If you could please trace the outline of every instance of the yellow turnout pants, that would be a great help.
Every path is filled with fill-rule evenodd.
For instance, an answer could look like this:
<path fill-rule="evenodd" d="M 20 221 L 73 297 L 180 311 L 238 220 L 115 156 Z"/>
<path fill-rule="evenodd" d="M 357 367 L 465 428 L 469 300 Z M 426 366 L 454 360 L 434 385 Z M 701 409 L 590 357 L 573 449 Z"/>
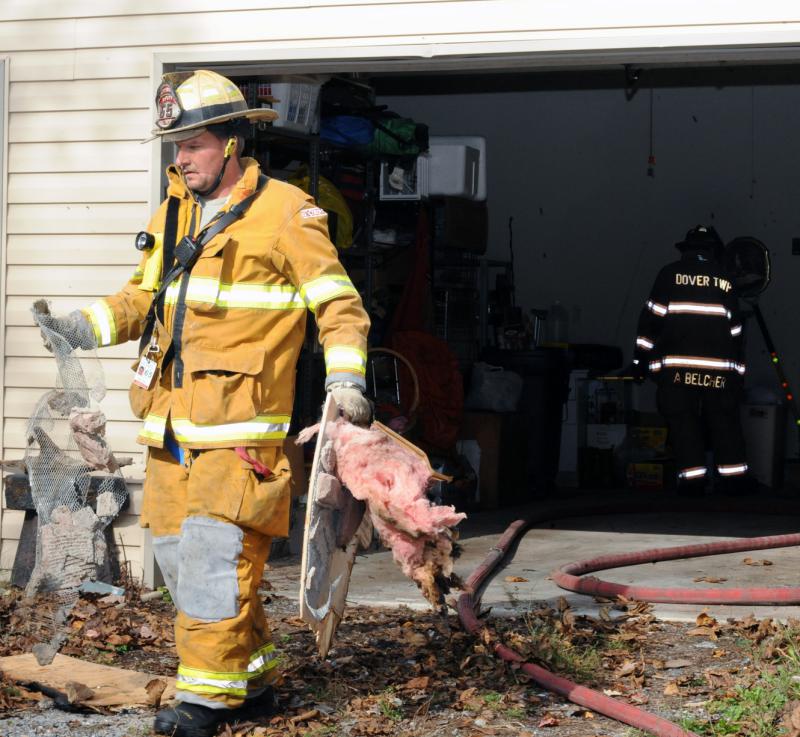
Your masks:
<path fill-rule="evenodd" d="M 167 449 L 149 449 L 141 524 L 151 528 L 155 555 L 178 612 L 175 621 L 175 639 L 179 662 L 177 678 L 178 699 L 215 708 L 235 708 L 251 697 L 256 696 L 276 678 L 278 659 L 258 591 L 273 536 L 288 535 L 290 495 L 288 462 L 280 447 L 248 448 L 246 453 L 273 471 L 268 477 L 257 473 L 231 449 L 185 451 L 187 462 L 180 464 Z"/>

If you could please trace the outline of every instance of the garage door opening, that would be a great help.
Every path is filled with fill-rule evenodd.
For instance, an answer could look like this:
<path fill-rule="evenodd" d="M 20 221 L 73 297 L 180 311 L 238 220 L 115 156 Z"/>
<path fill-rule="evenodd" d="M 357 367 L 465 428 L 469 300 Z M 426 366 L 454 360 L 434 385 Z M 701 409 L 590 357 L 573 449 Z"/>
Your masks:
<path fill-rule="evenodd" d="M 790 306 L 798 239 L 796 169 L 800 154 L 793 118 L 800 94 L 800 67 L 793 65 L 622 66 L 580 70 L 464 69 L 422 72 L 385 63 L 353 72 L 345 65 L 274 69 L 267 61 L 233 65 L 192 64 L 214 68 L 236 80 L 251 104 L 283 106 L 292 126 L 256 125 L 245 149 L 270 175 L 305 187 L 329 213 L 332 237 L 373 318 L 372 344 L 403 354 L 391 340 L 399 309 L 448 346 L 460 370 L 467 404 L 455 445 L 445 449 L 424 441 L 444 470 L 477 477 L 444 492 L 445 502 L 486 507 L 525 502 L 559 487 L 667 488 L 674 471 L 663 421 L 656 411 L 653 385 L 592 380 L 629 363 L 638 316 L 659 267 L 679 256 L 673 245 L 698 223 L 714 226 L 725 242 L 744 235 L 759 239 L 771 250 L 773 282 L 760 301 L 787 376 L 796 377 L 800 356 L 792 341 L 798 319 Z M 784 391 L 777 379 L 769 351 L 753 320 L 746 322 L 747 391 L 743 413 L 752 456 L 748 461 L 766 487 L 782 486 L 785 457 L 797 457 L 796 435 L 787 425 Z M 298 378 L 296 422 L 309 421 L 320 400 L 322 367 L 311 335 Z M 433 145 L 454 147 L 436 159 L 436 175 L 454 189 L 429 195 L 431 151 L 393 150 L 392 126 L 411 136 L 417 125 Z M 396 414 L 409 410 L 408 368 L 395 362 L 376 369 L 386 383 L 400 386 Z M 359 139 L 358 117 L 390 129 L 384 149 L 371 149 Z M 318 96 L 322 116 L 303 119 L 302 100 Z M 481 397 L 473 380 L 485 374 L 491 365 L 489 398 Z M 368 116 L 346 108 L 349 98 L 357 109 L 359 94 L 373 107 Z M 331 119 L 336 114 L 349 126 L 336 140 Z M 502 384 L 510 372 L 521 376 L 522 388 Z M 476 197 L 477 184 L 471 168 L 485 178 L 485 192 Z M 163 162 L 171 161 L 171 147 L 164 146 Z"/>

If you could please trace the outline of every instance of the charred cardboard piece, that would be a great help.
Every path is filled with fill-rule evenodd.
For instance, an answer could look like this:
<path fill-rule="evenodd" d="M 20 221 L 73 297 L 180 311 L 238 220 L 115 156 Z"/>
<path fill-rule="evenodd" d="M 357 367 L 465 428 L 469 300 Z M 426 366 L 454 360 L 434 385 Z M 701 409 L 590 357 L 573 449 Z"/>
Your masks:
<path fill-rule="evenodd" d="M 329 393 L 323 408 L 309 481 L 302 555 L 299 600 L 301 617 L 315 634 L 320 657 L 326 657 L 336 630 L 344 612 L 351 571 L 359 545 L 366 547 L 372 538 L 372 525 L 368 514 L 364 514 L 362 505 L 359 520 L 359 508 L 349 502 L 358 504 L 345 489 L 337 488 L 332 479 L 334 458 L 325 426 L 338 418 L 338 407 Z M 346 535 L 350 535 L 348 540 L 341 539 Z"/>

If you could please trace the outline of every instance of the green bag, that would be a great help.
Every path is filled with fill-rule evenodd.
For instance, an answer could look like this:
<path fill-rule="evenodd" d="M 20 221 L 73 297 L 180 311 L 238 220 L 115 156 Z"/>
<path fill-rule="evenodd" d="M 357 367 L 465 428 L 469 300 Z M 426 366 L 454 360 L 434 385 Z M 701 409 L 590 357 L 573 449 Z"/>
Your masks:
<path fill-rule="evenodd" d="M 372 142 L 365 147 L 368 153 L 392 156 L 415 156 L 428 149 L 428 129 L 426 125 L 417 123 L 413 119 L 398 117 L 380 117 L 372 121 L 375 127 L 375 131 Z"/>

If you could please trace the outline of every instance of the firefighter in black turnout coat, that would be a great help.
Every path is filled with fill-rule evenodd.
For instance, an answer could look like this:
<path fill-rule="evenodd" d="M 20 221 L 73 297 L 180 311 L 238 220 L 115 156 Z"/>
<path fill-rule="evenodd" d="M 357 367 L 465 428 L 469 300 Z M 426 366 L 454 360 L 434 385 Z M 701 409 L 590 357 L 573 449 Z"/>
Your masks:
<path fill-rule="evenodd" d="M 668 425 L 671 443 L 676 455 L 679 495 L 694 496 L 704 492 L 708 475 L 716 470 L 724 493 L 739 494 L 750 492 L 752 483 L 748 475 L 739 409 L 745 367 L 742 356 L 742 327 L 735 290 L 722 265 L 723 244 L 713 227 L 699 226 L 688 232 L 685 239 L 676 245 L 682 258 L 661 268 L 639 320 L 634 357 L 634 372 L 640 379 L 649 373 L 657 383 L 657 404 Z M 706 465 L 706 437 L 710 438 L 715 468 Z"/>

